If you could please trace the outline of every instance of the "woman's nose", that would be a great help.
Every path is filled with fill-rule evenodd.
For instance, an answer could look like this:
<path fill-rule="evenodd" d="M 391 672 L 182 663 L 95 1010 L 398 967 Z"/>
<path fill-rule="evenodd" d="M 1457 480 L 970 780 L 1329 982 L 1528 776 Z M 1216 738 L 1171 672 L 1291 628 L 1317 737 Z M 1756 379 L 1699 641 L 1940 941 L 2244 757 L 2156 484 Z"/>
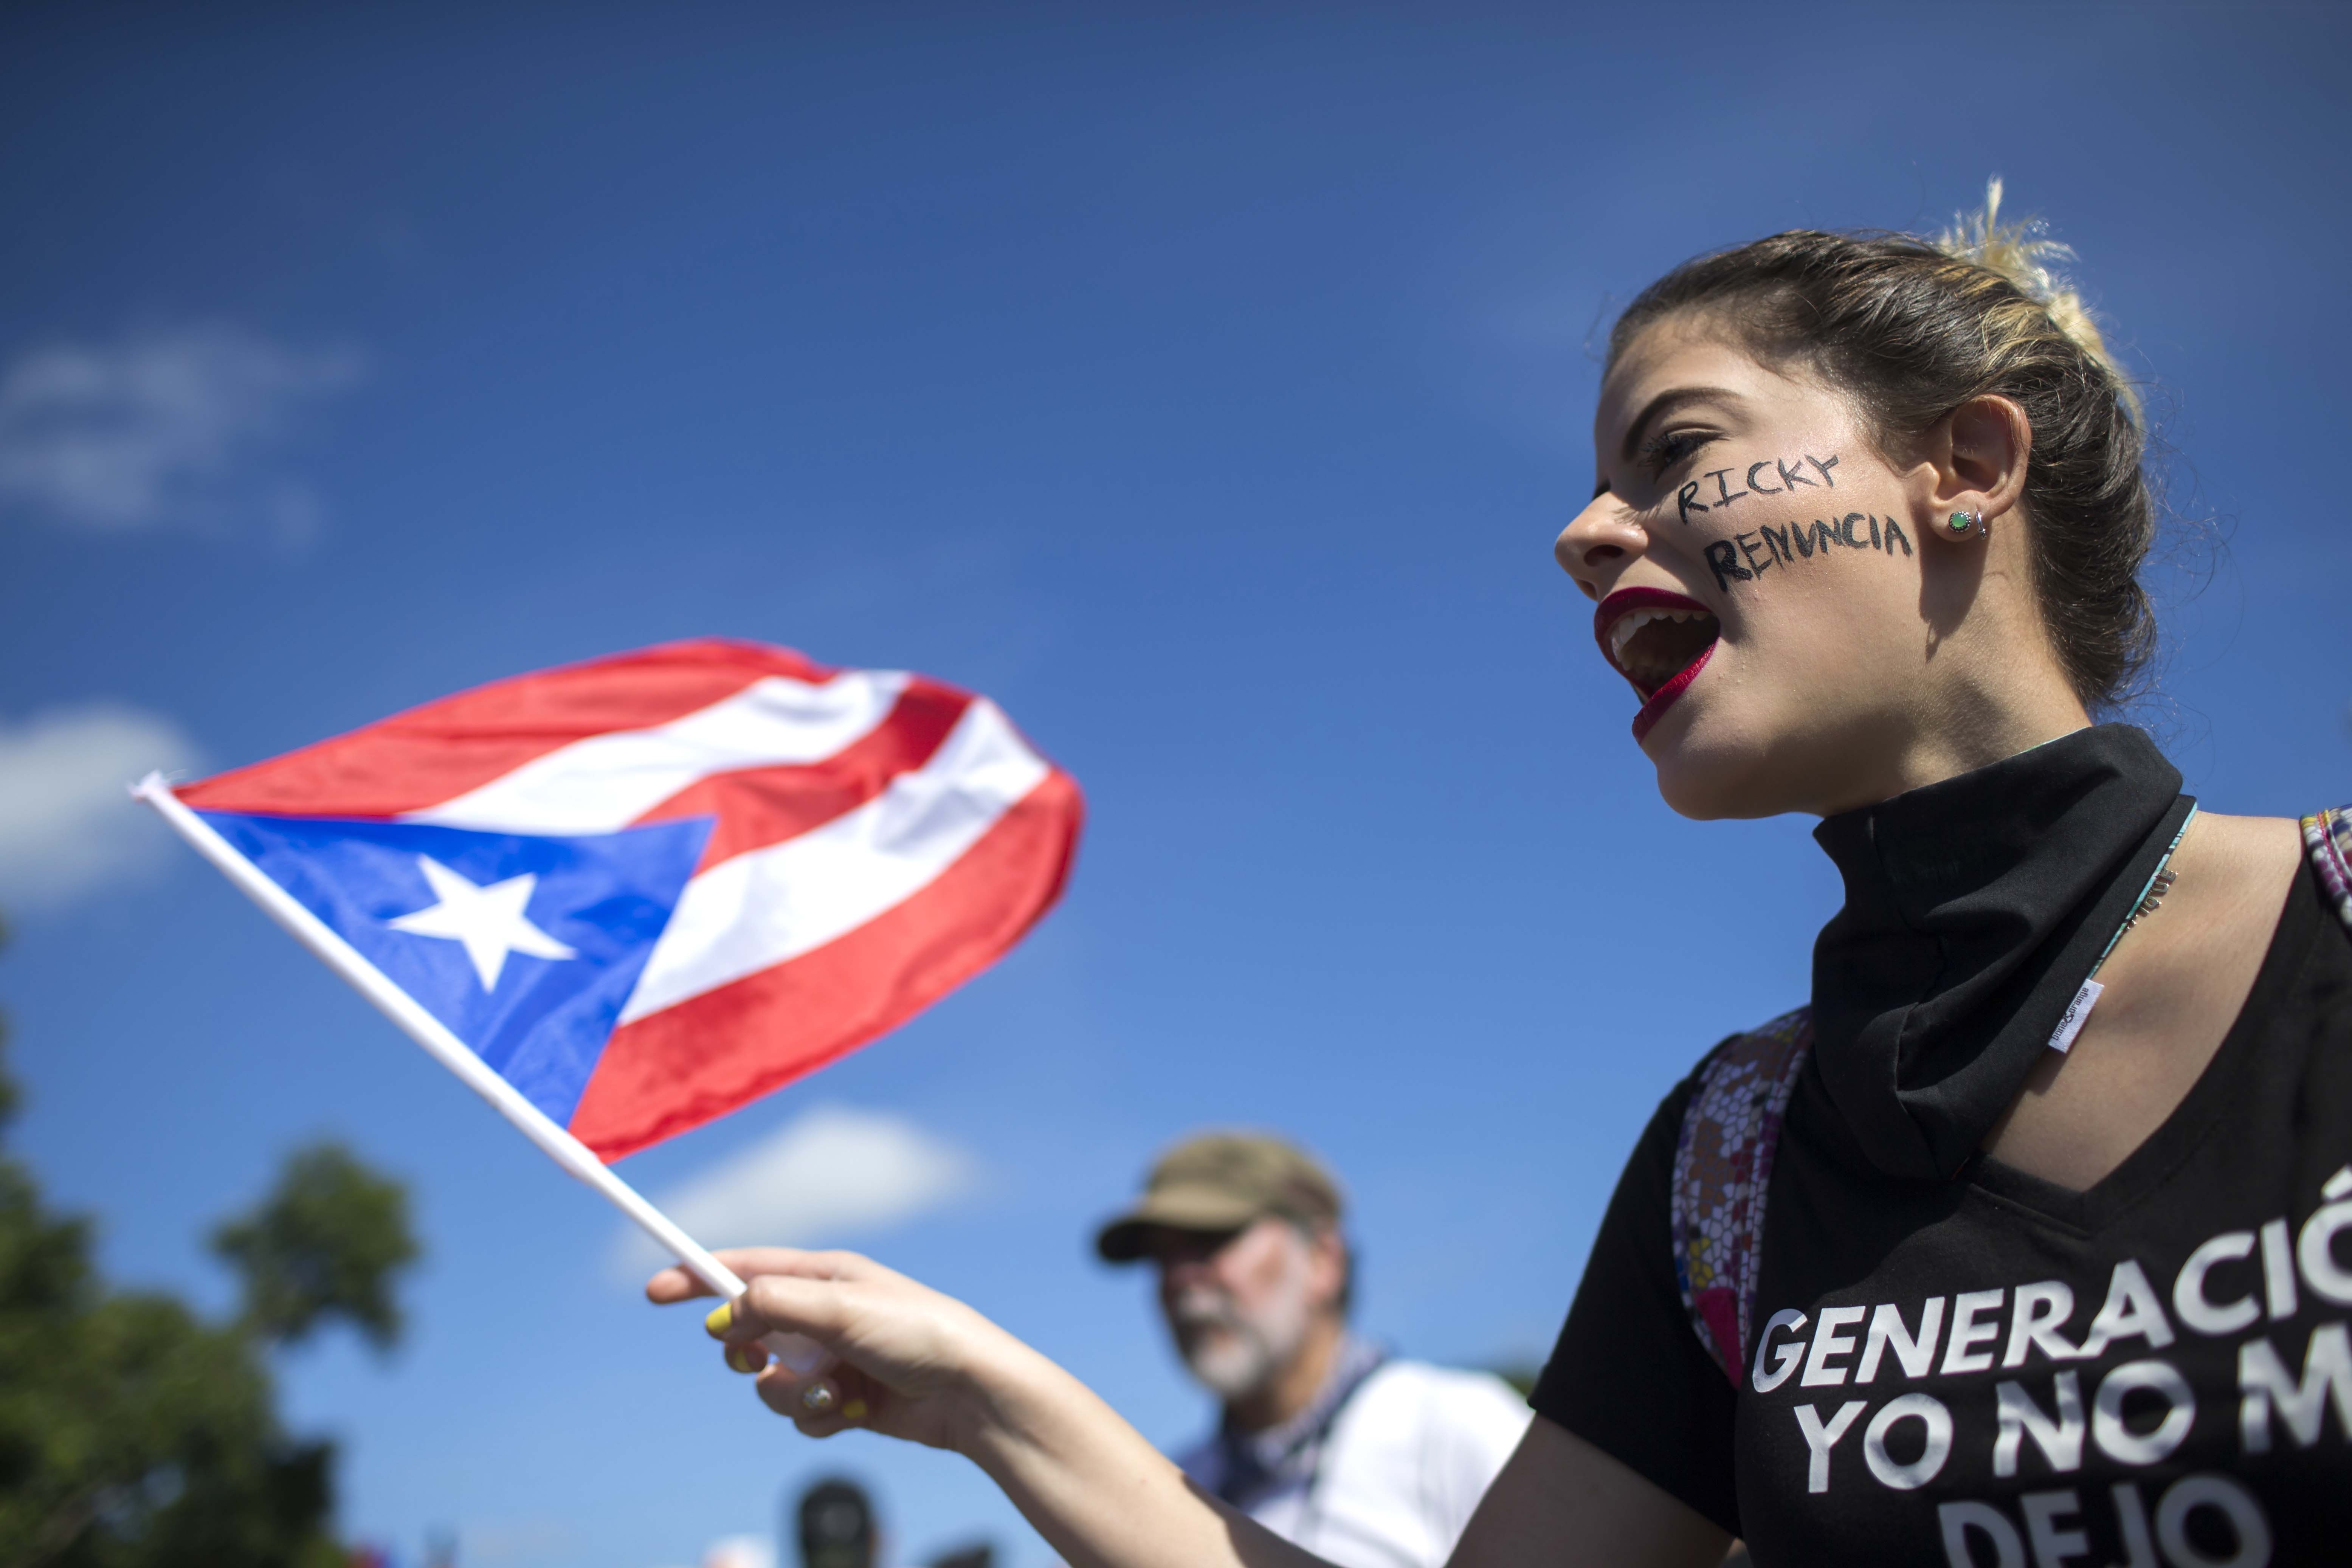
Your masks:
<path fill-rule="evenodd" d="M 1589 597 L 1597 600 L 1604 595 L 1620 574 L 1647 550 L 1647 533 L 1620 500 L 1605 489 L 1596 495 L 1559 536 L 1553 548 L 1556 560 Z"/>

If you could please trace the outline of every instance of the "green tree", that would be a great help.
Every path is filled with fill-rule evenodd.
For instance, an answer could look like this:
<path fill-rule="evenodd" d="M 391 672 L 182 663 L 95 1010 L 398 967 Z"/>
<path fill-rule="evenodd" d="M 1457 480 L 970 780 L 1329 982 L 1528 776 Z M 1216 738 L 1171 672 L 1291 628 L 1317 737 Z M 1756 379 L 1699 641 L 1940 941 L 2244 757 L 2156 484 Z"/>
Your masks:
<path fill-rule="evenodd" d="M 399 1338 L 403 1321 L 392 1290 L 394 1276 L 418 1255 L 408 1224 L 406 1194 L 397 1184 L 374 1174 L 341 1147 L 328 1142 L 301 1150 L 289 1158 L 273 1195 L 253 1213 L 218 1226 L 213 1238 L 215 1250 L 242 1274 L 246 1294 L 239 1326 L 265 1340 L 291 1344 L 308 1339 L 321 1324 L 341 1317 L 383 1352 Z"/>
<path fill-rule="evenodd" d="M 0 1157 L 0 1565 L 12 1568 L 326 1568 L 345 1559 L 328 1529 L 332 1507 L 332 1445 L 288 1434 L 277 1415 L 267 1352 L 340 1320 L 387 1351 L 400 1333 L 393 1279 L 415 1256 L 403 1190 L 330 1143 L 294 1153 L 273 1190 L 255 1210 L 219 1227 L 213 1246 L 242 1279 L 242 1310 L 228 1323 L 209 1322 L 167 1294 L 109 1290 L 93 1268 L 87 1222 L 47 1212 L 32 1176 L 18 1162 Z M 0 1125 L 16 1108 L 16 1086 L 0 1069 Z"/>

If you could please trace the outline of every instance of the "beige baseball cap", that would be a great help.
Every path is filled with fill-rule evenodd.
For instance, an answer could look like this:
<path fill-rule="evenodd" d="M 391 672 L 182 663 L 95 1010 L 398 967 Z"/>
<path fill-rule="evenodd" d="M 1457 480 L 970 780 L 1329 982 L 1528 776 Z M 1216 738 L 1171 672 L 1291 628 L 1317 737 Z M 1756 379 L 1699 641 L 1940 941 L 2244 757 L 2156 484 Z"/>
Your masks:
<path fill-rule="evenodd" d="M 1143 1257 L 1150 1230 L 1160 1227 L 1199 1232 L 1234 1231 L 1268 1214 L 1279 1214 L 1313 1226 L 1337 1223 L 1344 1206 L 1337 1183 L 1315 1159 L 1288 1142 L 1266 1132 L 1220 1131 L 1193 1136 L 1166 1151 L 1150 1171 L 1141 1199 L 1132 1209 L 1105 1224 L 1095 1240 L 1099 1256 L 1113 1263 L 1129 1263 Z"/>

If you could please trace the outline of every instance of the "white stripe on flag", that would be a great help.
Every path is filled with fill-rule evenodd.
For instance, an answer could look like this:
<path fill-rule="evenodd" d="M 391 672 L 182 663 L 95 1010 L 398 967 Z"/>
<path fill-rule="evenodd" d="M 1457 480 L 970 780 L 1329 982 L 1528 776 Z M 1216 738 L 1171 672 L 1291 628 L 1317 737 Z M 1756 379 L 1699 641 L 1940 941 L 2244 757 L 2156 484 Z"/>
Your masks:
<path fill-rule="evenodd" d="M 973 701 L 925 766 L 896 776 L 883 793 L 856 809 L 794 838 L 746 853 L 705 870 L 688 883 L 619 1020 L 625 1024 L 810 952 L 886 912 L 928 886 L 982 837 L 1009 809 L 1045 780 L 1051 769 L 1025 744 L 995 704 L 982 698 Z"/>
<path fill-rule="evenodd" d="M 904 671 L 854 670 L 818 685 L 777 676 L 763 678 L 709 707 L 656 727 L 594 735 L 538 757 L 493 781 L 434 806 L 405 814 L 402 819 L 478 830 L 544 835 L 578 835 L 617 831 L 675 794 L 708 775 L 755 767 L 814 763 L 836 754 L 875 730 L 887 718 L 909 678 Z"/>

